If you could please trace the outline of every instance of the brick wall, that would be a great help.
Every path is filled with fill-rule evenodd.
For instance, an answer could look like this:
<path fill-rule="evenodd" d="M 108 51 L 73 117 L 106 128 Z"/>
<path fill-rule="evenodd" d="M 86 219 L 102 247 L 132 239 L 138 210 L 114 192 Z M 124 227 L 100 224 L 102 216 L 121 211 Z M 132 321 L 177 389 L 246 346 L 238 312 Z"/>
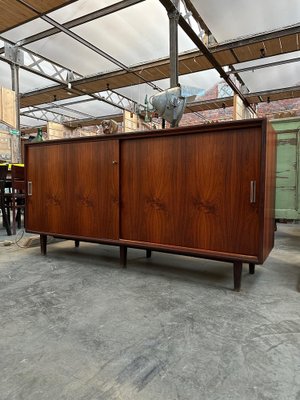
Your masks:
<path fill-rule="evenodd" d="M 275 119 L 287 118 L 291 117 L 300 116 L 300 98 L 295 99 L 289 99 L 277 101 L 273 101 L 269 103 L 262 103 L 257 106 L 257 113 L 259 117 L 267 117 Z M 232 119 L 233 107 L 229 107 L 224 109 L 217 109 L 206 111 L 200 112 L 202 118 L 193 113 L 188 113 L 184 114 L 180 122 L 180 126 L 190 125 L 194 125 L 204 123 L 214 122 Z"/>

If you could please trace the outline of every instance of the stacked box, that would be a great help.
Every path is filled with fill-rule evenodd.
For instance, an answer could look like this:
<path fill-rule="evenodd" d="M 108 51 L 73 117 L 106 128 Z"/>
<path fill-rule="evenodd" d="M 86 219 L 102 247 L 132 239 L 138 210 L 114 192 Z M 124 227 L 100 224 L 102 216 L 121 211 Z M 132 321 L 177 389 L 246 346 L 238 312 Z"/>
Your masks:
<path fill-rule="evenodd" d="M 8 132 L 2 131 L 0 131 L 0 162 L 3 161 L 1 162 L 11 161 L 12 156 L 11 145 L 11 136 Z"/>

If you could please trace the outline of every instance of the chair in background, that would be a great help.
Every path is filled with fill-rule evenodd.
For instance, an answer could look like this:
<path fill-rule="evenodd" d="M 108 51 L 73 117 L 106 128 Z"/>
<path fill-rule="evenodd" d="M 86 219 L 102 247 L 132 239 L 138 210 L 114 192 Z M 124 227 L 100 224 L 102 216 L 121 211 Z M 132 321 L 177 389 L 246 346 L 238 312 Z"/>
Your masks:
<path fill-rule="evenodd" d="M 21 229 L 21 221 L 22 209 L 24 213 L 25 207 L 25 183 L 24 168 L 16 165 L 12 165 L 11 170 L 11 185 L 12 189 L 11 194 L 11 198 L 12 220 L 12 228 L 13 234 L 16 234 L 16 224 L 18 224 L 18 228 Z"/>
<path fill-rule="evenodd" d="M 1 165 L 0 168 L 0 206 L 2 214 L 3 221 L 3 225 L 6 229 L 7 233 L 7 235 L 11 235 L 11 229 L 9 219 L 9 208 L 7 200 L 6 188 L 8 169 L 8 165 Z"/>

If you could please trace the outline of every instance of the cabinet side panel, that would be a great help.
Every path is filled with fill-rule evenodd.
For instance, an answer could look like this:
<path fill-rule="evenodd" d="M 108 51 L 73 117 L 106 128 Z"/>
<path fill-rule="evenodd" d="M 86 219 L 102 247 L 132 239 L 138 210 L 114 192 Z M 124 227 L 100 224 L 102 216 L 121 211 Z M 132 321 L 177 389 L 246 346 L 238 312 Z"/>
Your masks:
<path fill-rule="evenodd" d="M 221 131 L 210 133 L 184 135 L 173 137 L 148 138 L 121 142 L 121 195 L 122 207 L 121 238 L 183 247 L 253 255 L 258 255 L 259 232 L 258 209 L 260 198 L 260 182 L 259 178 L 261 134 L 259 128 L 250 128 Z M 250 198 L 251 181 L 255 181 L 257 194 L 255 202 L 251 203 Z"/>
<path fill-rule="evenodd" d="M 264 188 L 265 192 L 264 203 L 264 217 L 263 222 L 264 226 L 263 231 L 263 240 L 262 257 L 260 261 L 263 262 L 266 258 L 272 249 L 274 245 L 275 214 L 275 193 L 276 171 L 276 133 L 272 127 L 272 125 L 266 121 L 265 165 Z"/>

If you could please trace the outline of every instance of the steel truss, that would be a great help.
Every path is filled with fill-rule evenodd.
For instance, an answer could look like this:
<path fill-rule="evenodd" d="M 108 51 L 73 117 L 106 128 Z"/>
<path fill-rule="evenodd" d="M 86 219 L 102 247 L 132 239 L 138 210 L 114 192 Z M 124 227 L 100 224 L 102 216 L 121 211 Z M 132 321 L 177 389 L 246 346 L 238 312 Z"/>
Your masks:
<path fill-rule="evenodd" d="M 133 111 L 143 107 L 133 100 L 114 91 L 108 89 L 106 92 L 91 94 L 83 92 L 77 89 L 72 89 L 72 81 L 83 78 L 82 75 L 48 59 L 34 52 L 17 45 L 9 40 L 0 37 L 0 39 L 4 44 L 5 51 L 4 55 L 0 56 L 0 59 L 12 65 L 17 65 L 26 70 L 54 82 L 65 85 L 67 90 L 76 93 L 80 96 L 84 95 L 91 96 L 92 100 L 96 100 L 104 102 L 114 107 L 124 110 Z M 46 120 L 44 117 L 51 114 L 48 112 L 42 117 Z M 23 111 L 20 115 L 25 115 Z M 36 114 L 35 113 L 30 115 L 32 116 Z"/>
<path fill-rule="evenodd" d="M 19 115 L 47 122 L 50 121 L 54 122 L 61 123 L 69 122 L 73 120 L 74 120 L 78 119 L 57 111 L 52 111 L 48 110 L 38 107 L 34 106 L 30 106 L 26 111 L 21 111 Z"/>
<path fill-rule="evenodd" d="M 103 56 L 127 72 L 135 73 L 131 68 L 124 65 L 100 49 L 76 35 L 76 34 L 69 29 L 92 20 L 117 11 L 123 8 L 130 6 L 145 0 L 124 0 L 71 21 L 64 24 L 60 24 L 46 15 L 41 14 L 27 2 L 23 0 L 18 0 L 21 4 L 25 5 L 33 11 L 42 19 L 53 25 L 53 28 L 24 39 L 20 41 L 16 44 L 5 39 L 0 38 L 5 44 L 5 55 L 0 57 L 0 59 L 7 62 L 17 64 L 22 68 L 52 81 L 60 84 L 75 94 L 90 96 L 92 99 L 101 101 L 123 110 L 134 111 L 143 107 L 127 97 L 109 89 L 105 92 L 95 93 L 86 93 L 72 87 L 72 83 L 84 78 L 82 75 L 48 59 L 21 46 L 25 44 L 31 43 L 44 37 L 55 34 L 61 31 Z M 208 50 L 213 43 L 208 43 L 208 48 L 203 44 L 199 44 L 199 37 L 203 37 L 204 33 L 209 36 L 213 36 L 193 6 L 190 0 L 180 0 L 185 10 L 185 15 L 180 17 L 180 25 L 205 55 L 232 89 L 238 93 L 248 107 L 247 100 L 243 95 L 245 92 L 240 90 L 228 75 L 234 74 L 243 86 L 242 80 L 238 76 L 238 72 L 233 69 L 229 73 L 225 73 L 221 66 L 216 64 L 211 52 Z M 168 10 L 174 10 L 174 4 L 170 1 L 160 1 Z M 198 33 L 195 32 L 191 22 L 191 16 L 196 22 L 199 29 Z M 162 90 L 152 83 L 144 81 L 157 90 Z M 4 50 L 0 49 L 0 55 Z M 250 69 L 255 69 L 255 66 Z"/>

